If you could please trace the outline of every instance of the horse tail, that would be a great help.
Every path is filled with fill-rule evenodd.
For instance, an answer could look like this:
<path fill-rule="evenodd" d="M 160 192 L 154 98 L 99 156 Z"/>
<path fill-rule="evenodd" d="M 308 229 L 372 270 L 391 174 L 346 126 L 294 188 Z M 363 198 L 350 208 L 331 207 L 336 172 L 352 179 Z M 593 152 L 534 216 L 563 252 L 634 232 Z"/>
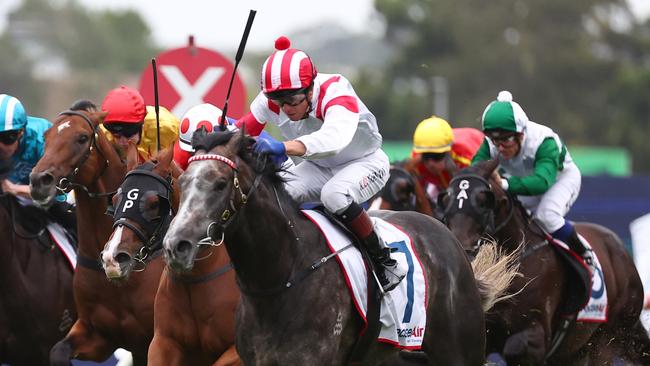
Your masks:
<path fill-rule="evenodd" d="M 495 242 L 485 242 L 480 248 L 475 258 L 472 262 L 472 266 L 482 302 L 483 310 L 487 311 L 493 307 L 496 303 L 506 300 L 514 296 L 516 294 L 506 294 L 506 291 L 515 277 L 521 275 L 519 272 L 519 263 L 517 260 L 518 251 L 514 251 L 510 254 L 506 254 L 499 250 Z"/>

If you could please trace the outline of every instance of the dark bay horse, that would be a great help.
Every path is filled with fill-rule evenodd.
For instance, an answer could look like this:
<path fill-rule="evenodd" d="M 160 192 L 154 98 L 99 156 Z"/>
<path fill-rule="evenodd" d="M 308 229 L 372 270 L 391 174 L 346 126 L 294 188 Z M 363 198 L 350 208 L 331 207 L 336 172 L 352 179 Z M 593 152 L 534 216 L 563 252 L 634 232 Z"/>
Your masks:
<path fill-rule="evenodd" d="M 14 196 L 0 191 L 0 232 L 5 237 L 0 243 L 0 364 L 6 363 L 15 366 L 44 365 L 48 363 L 49 349 L 67 333 L 76 318 L 76 312 L 72 291 L 72 282 L 73 270 L 65 257 L 45 233 L 46 241 L 40 241 L 38 231 L 44 229 L 44 212 L 34 206 L 21 206 Z M 5 166 L 0 161 L 0 180 L 10 165 Z"/>
<path fill-rule="evenodd" d="M 371 201 L 370 208 L 375 209 L 401 211 L 414 211 L 433 216 L 433 209 L 430 200 L 427 198 L 426 193 L 417 179 L 409 172 L 398 164 L 391 166 L 389 178 L 382 189 Z"/>
<path fill-rule="evenodd" d="M 235 269 L 242 296 L 237 318 L 237 349 L 245 365 L 342 365 L 348 362 L 364 323 L 358 315 L 339 268 L 333 263 L 313 266 L 315 261 L 331 254 L 319 229 L 303 215 L 284 189 L 282 180 L 267 157 L 252 155 L 251 147 L 255 140 L 241 133 L 213 133 L 203 140 L 189 166 L 180 179 L 182 194 L 179 212 L 170 225 L 164 244 L 167 261 L 181 267 L 196 255 L 198 243 L 218 242 L 222 237 Z M 374 211 L 373 215 L 380 217 L 408 232 L 422 261 L 427 281 L 427 322 L 423 346 L 424 356 L 419 363 L 412 359 L 414 352 L 402 352 L 386 343 L 370 342 L 362 364 L 386 365 L 427 363 L 433 365 L 483 365 L 485 335 L 483 305 L 493 300 L 499 289 L 489 295 L 485 290 L 495 289 L 494 278 L 477 281 L 468 261 L 458 242 L 444 226 L 432 218 L 415 212 Z"/>
<path fill-rule="evenodd" d="M 239 301 L 239 292 L 225 247 L 219 246 L 200 252 L 203 259 L 196 262 L 193 267 L 182 273 L 173 273 L 168 267 L 162 274 L 154 306 L 154 336 L 149 349 L 148 365 L 208 365 L 223 366 L 240 364 L 234 347 L 235 327 L 235 310 Z M 180 193 L 176 179 L 182 173 L 172 161 L 173 149 L 164 150 L 151 161 L 136 167 L 138 160 L 137 149 L 132 145 L 127 154 L 127 176 L 114 200 L 115 211 L 113 232 L 102 253 L 103 266 L 107 276 L 113 280 L 127 278 L 134 268 L 142 270 L 147 263 L 147 256 L 152 256 L 162 249 L 162 239 L 166 232 L 172 212 L 178 212 Z M 128 200 L 136 203 L 127 204 Z"/>
<path fill-rule="evenodd" d="M 509 365 L 584 365 L 612 365 L 613 355 L 633 364 L 650 365 L 650 341 L 639 319 L 643 301 L 643 288 L 633 261 L 616 235 L 602 226 L 586 223 L 575 224 L 578 232 L 588 240 L 602 265 L 608 298 L 608 314 L 606 323 L 572 322 L 563 341 L 555 342 L 563 318 L 561 314 L 570 288 L 569 268 L 547 241 L 547 236 L 528 217 L 518 200 L 502 190 L 492 177 L 498 163 L 491 161 L 462 170 L 453 178 L 447 195 L 443 200 L 446 207 L 445 219 L 448 226 L 468 252 L 475 251 L 487 235 L 492 236 L 507 252 L 515 252 L 522 245 L 519 256 L 521 277 L 513 281 L 509 292 L 515 296 L 509 301 L 500 302 L 487 317 L 488 335 L 488 352 L 498 352 L 505 357 Z"/>
<path fill-rule="evenodd" d="M 153 335 L 153 301 L 164 263 L 161 259 L 148 265 L 147 270 L 133 276 L 119 287 L 107 281 L 99 261 L 101 251 L 111 232 L 112 220 L 105 214 L 110 196 L 118 188 L 126 173 L 126 167 L 100 129 L 105 113 L 81 111 L 64 111 L 57 117 L 45 136 L 46 143 L 44 155 L 33 170 L 30 178 L 34 200 L 46 206 L 51 201 L 59 190 L 74 190 L 77 205 L 78 263 L 73 282 L 74 295 L 79 318 L 65 337 L 51 349 L 50 358 L 52 365 L 69 365 L 72 358 L 97 361 L 102 361 L 109 357 L 117 347 L 121 347 L 131 351 L 136 365 L 146 364 L 147 350 Z"/>

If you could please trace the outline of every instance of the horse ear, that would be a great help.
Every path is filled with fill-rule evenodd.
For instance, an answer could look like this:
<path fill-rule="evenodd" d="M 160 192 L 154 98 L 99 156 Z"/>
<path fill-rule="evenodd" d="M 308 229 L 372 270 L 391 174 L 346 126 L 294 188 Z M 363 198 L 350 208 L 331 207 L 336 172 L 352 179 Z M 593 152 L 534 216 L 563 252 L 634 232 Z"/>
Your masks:
<path fill-rule="evenodd" d="M 487 161 L 486 162 L 484 166 L 485 170 L 483 172 L 483 176 L 485 179 L 489 179 L 498 166 L 500 162 L 496 159 L 492 159 Z"/>
<path fill-rule="evenodd" d="M 91 121 L 93 121 L 94 125 L 97 126 L 103 123 L 106 116 L 107 116 L 108 112 L 101 111 L 99 112 L 95 112 L 89 113 Z"/>
<path fill-rule="evenodd" d="M 139 156 L 137 148 L 137 147 L 138 146 L 131 142 L 129 142 L 127 150 L 126 159 L 127 157 L 127 171 L 130 171 L 136 168 L 139 162 Z"/>
<path fill-rule="evenodd" d="M 157 154 L 157 159 L 158 163 L 156 165 L 157 168 L 159 168 L 164 171 L 169 171 L 170 169 L 170 165 L 173 158 L 173 148 L 170 147 L 163 150 Z"/>

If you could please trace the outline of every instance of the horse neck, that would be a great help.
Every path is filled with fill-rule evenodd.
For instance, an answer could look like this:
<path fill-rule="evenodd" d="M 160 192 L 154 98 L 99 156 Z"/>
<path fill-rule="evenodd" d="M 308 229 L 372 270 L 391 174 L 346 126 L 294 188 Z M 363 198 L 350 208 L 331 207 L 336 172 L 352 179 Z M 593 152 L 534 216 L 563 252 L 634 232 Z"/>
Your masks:
<path fill-rule="evenodd" d="M 316 242 L 318 236 L 317 229 L 305 219 L 300 211 L 284 191 L 277 189 L 281 204 L 281 209 L 273 188 L 265 188 L 260 183 L 260 188 L 253 195 L 246 205 L 239 212 L 239 216 L 231 229 L 232 235 L 226 234 L 226 245 L 231 259 L 237 271 L 238 278 L 245 288 L 256 290 L 276 288 L 284 284 L 295 271 L 293 267 L 303 264 L 308 254 L 315 255 L 312 250 L 315 246 L 306 244 Z"/>
<path fill-rule="evenodd" d="M 108 203 L 111 197 L 90 197 L 83 188 L 75 188 L 77 226 L 79 253 L 91 258 L 98 258 L 101 251 L 112 230 L 112 218 L 106 214 Z M 97 143 L 104 155 L 99 155 L 98 164 L 102 165 L 106 163 L 101 159 L 106 159 L 108 163 L 101 176 L 95 181 L 90 183 L 86 186 L 89 192 L 95 193 L 100 192 L 115 192 L 126 175 L 126 167 L 119 157 L 117 153 L 101 133 Z"/>
<path fill-rule="evenodd" d="M 517 202 L 514 202 L 512 209 L 513 211 L 510 221 L 500 230 L 495 234 L 498 241 L 508 248 L 508 251 L 513 251 L 522 246 L 524 247 L 530 244 L 534 244 L 535 238 L 541 238 L 540 235 L 532 230 L 529 224 L 529 220 Z M 506 216 L 498 219 L 499 223 L 495 223 L 497 226 L 506 220 Z"/>

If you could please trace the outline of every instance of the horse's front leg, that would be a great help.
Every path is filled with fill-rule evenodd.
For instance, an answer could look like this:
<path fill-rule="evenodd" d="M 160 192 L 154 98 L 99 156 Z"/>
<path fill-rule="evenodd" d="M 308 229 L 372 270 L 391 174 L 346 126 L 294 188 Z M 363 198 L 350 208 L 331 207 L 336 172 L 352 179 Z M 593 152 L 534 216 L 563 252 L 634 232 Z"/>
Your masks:
<path fill-rule="evenodd" d="M 238 354 L 234 345 L 233 345 L 225 351 L 216 361 L 212 366 L 240 366 L 241 362 Z"/>
<path fill-rule="evenodd" d="M 50 362 L 51 366 L 71 366 L 70 360 L 74 358 L 89 360 L 102 361 L 106 359 L 111 355 L 115 348 L 100 334 L 90 325 L 86 323 L 83 319 L 78 319 L 74 324 L 68 333 L 65 338 L 55 344 L 50 351 Z"/>
<path fill-rule="evenodd" d="M 171 365 L 169 366 L 187 364 L 184 353 L 184 347 L 172 338 L 155 333 L 148 351 L 148 366 Z"/>
<path fill-rule="evenodd" d="M 503 355 L 506 360 L 508 365 L 543 365 L 547 349 L 547 341 L 546 332 L 542 324 L 536 321 L 530 324 L 530 326 L 522 331 L 513 334 L 507 338 L 503 351 Z"/>

